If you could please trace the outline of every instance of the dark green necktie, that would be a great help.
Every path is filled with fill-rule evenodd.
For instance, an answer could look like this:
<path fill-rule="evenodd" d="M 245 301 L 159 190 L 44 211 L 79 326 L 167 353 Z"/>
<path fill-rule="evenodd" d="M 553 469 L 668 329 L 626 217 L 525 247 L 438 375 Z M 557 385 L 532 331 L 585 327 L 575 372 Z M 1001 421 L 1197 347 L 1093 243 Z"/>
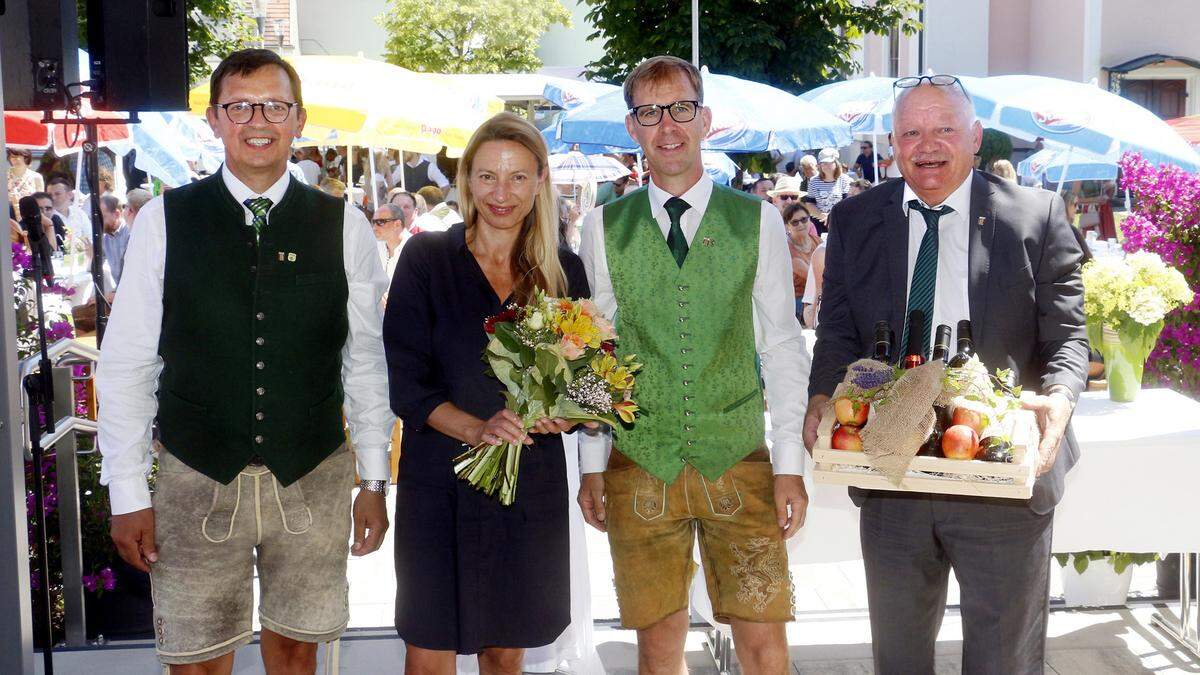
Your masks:
<path fill-rule="evenodd" d="M 688 252 L 688 244 L 681 227 L 681 216 L 691 207 L 687 202 L 677 197 L 672 197 L 665 202 L 664 207 L 670 217 L 670 229 L 667 239 L 668 246 L 679 267 L 683 265 Z"/>
<path fill-rule="evenodd" d="M 910 200 L 908 204 L 910 211 L 914 209 L 920 212 L 924 218 L 927 228 L 922 238 L 913 271 L 908 297 L 906 317 L 914 310 L 922 310 L 925 325 L 917 327 L 921 331 L 923 352 L 929 348 L 933 317 L 933 308 L 937 277 L 938 255 L 938 226 L 940 217 L 954 212 L 952 208 L 945 206 L 935 209 L 927 208 L 921 205 L 918 200 Z M 907 345 L 911 328 L 906 320 L 901 345 Z"/>
<path fill-rule="evenodd" d="M 246 199 L 243 203 L 250 211 L 253 215 L 252 225 L 255 230 L 256 236 L 261 236 L 261 230 L 267 225 L 267 215 L 273 203 L 271 199 L 264 197 Z"/>

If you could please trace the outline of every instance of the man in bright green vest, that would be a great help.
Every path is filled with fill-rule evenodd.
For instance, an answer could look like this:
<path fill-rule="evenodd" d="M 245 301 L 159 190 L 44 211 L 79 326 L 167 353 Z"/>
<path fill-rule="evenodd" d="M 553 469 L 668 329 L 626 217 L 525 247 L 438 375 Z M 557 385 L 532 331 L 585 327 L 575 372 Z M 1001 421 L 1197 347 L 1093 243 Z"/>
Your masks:
<path fill-rule="evenodd" d="M 703 105 L 703 85 L 697 68 L 675 57 L 658 56 L 639 64 L 624 83 L 628 132 L 639 143 L 650 165 L 650 184 L 588 214 L 580 250 L 597 305 L 615 323 L 623 353 L 636 353 L 646 365 L 638 377 L 637 399 L 642 412 L 633 427 L 613 431 L 610 454 L 607 436 L 593 433 L 581 438 L 581 507 L 588 522 L 609 534 L 622 625 L 638 630 L 640 673 L 680 673 L 689 618 L 688 595 L 694 570 L 692 552 L 697 533 L 715 619 L 731 624 L 739 660 L 746 673 L 784 673 L 790 668 L 784 626 L 792 617 L 792 592 L 784 543 L 803 523 L 808 500 L 802 478 L 804 459 L 801 431 L 809 362 L 794 311 L 790 257 L 779 210 L 755 197 L 717 185 L 705 174 L 699 149 L 711 126 L 711 111 Z M 766 451 L 763 383 L 772 418 L 772 447 Z"/>

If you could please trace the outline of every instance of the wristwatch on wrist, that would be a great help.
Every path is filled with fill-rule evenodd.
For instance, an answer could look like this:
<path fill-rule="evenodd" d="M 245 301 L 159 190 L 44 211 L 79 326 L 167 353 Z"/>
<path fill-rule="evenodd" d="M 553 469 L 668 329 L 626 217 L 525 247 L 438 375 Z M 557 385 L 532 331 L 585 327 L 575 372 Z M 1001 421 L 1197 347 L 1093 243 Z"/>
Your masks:
<path fill-rule="evenodd" d="M 388 488 L 388 481 L 384 480 L 361 480 L 359 485 L 360 489 L 386 496 Z"/>
<path fill-rule="evenodd" d="M 1077 398 L 1073 393 L 1070 388 L 1062 384 L 1055 384 L 1050 386 L 1045 390 L 1044 395 L 1049 396 L 1056 393 L 1064 396 L 1070 403 L 1074 407 L 1077 403 Z"/>

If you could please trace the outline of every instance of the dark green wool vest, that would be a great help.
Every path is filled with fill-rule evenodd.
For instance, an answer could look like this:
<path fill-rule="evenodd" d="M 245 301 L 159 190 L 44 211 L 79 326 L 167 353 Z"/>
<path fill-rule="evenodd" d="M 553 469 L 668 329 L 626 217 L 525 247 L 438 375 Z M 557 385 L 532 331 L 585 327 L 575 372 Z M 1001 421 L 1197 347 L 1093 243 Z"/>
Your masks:
<path fill-rule="evenodd" d="M 341 353 L 349 332 L 346 308 L 348 289 L 343 259 L 344 203 L 292 179 L 282 200 L 271 211 L 258 243 L 253 229 L 246 225 L 243 207 L 230 195 L 219 173 L 165 194 L 166 247 L 162 327 L 158 351 L 164 363 L 158 390 L 158 420 L 162 444 L 188 466 L 220 482 L 229 483 L 255 456 L 268 466 L 283 486 L 307 474 L 343 443 Z"/>
<path fill-rule="evenodd" d="M 686 463 L 713 481 L 764 442 L 764 407 L 756 364 L 752 292 L 757 270 L 761 200 L 716 185 L 683 266 L 679 268 L 651 211 L 648 190 L 640 189 L 603 208 L 606 255 L 618 308 L 616 326 L 622 353 L 635 353 L 646 366 L 638 373 L 635 397 L 642 414 L 631 429 L 614 429 L 614 446 L 650 473 L 671 484 Z"/>

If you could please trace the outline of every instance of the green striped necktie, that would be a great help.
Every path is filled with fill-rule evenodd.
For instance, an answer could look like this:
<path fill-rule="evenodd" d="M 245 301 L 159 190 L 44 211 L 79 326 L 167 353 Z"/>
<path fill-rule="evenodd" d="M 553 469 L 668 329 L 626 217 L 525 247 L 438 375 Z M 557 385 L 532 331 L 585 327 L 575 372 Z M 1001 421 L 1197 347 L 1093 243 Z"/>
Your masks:
<path fill-rule="evenodd" d="M 935 209 L 922 206 L 916 199 L 908 201 L 910 211 L 914 209 L 920 212 L 924 218 L 927 228 L 922 238 L 913 271 L 909 292 L 904 331 L 901 345 L 906 347 L 911 328 L 906 321 L 913 310 L 920 310 L 924 317 L 924 325 L 917 327 L 921 332 L 921 347 L 923 355 L 928 350 L 932 328 L 934 299 L 937 279 L 938 255 L 938 227 L 940 217 L 955 212 L 952 208 L 945 206 Z"/>
<path fill-rule="evenodd" d="M 687 202 L 678 197 L 672 197 L 663 204 L 670 218 L 670 229 L 667 240 L 668 247 L 678 266 L 682 267 L 686 258 L 689 248 L 681 226 L 681 216 L 691 207 Z"/>
<path fill-rule="evenodd" d="M 271 199 L 264 197 L 246 199 L 243 203 L 253 214 L 252 227 L 253 225 L 257 237 L 261 235 L 261 230 L 267 225 L 267 215 L 273 203 Z"/>

